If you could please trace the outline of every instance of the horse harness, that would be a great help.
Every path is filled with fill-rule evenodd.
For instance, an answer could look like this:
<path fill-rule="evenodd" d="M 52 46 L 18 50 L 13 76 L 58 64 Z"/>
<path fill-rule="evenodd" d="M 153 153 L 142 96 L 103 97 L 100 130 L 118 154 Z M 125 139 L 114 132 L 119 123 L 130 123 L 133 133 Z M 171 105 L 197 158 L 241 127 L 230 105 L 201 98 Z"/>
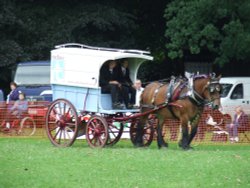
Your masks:
<path fill-rule="evenodd" d="M 211 103 L 216 99 L 213 99 L 213 98 L 209 101 L 205 99 L 195 91 L 193 85 L 188 84 L 190 85 L 190 91 L 191 91 L 189 95 L 189 97 L 190 101 L 194 103 L 196 105 L 200 107 L 204 107 L 203 106 Z M 216 91 L 220 93 L 222 90 L 221 85 L 220 87 L 219 81 L 215 79 L 212 77 L 213 78 L 209 81 L 207 83 L 203 88 L 202 90 L 202 94 L 207 88 L 210 94 Z"/>
<path fill-rule="evenodd" d="M 167 107 L 174 117 L 177 118 L 173 111 L 172 106 L 174 106 L 173 103 L 175 101 L 187 98 L 194 104 L 199 107 L 202 107 L 207 104 L 211 103 L 214 99 L 210 101 L 208 101 L 195 91 L 194 87 L 194 83 L 193 83 L 195 79 L 194 77 L 190 77 L 187 82 L 183 79 L 172 77 L 168 85 L 168 88 L 166 92 L 166 99 L 164 103 L 157 105 L 155 105 L 155 100 L 159 91 L 162 87 L 166 85 L 167 84 L 160 83 L 158 87 L 155 89 L 153 97 L 151 101 L 152 105 L 142 105 L 142 107 L 144 107 L 158 109 L 162 108 Z M 219 81 L 217 80 L 212 79 L 211 81 L 207 81 L 209 82 L 203 87 L 202 92 L 206 91 L 204 90 L 209 88 L 209 92 L 212 93 L 215 91 L 221 92 L 221 89 L 219 85 Z M 187 88 L 188 90 L 187 92 L 182 94 L 183 88 Z"/>
<path fill-rule="evenodd" d="M 177 79 L 174 77 L 172 77 L 168 85 L 168 88 L 166 94 L 166 100 L 164 103 L 157 105 L 155 105 L 155 100 L 158 93 L 162 87 L 166 85 L 167 84 L 160 83 L 158 87 L 155 89 L 153 97 L 151 101 L 152 105 L 142 105 L 142 107 L 153 108 L 156 110 L 166 107 L 167 107 L 173 116 L 173 117 L 177 118 L 177 117 L 173 111 L 172 107 L 171 102 L 173 102 L 179 99 L 185 97 L 180 95 L 182 91 L 186 86 L 186 82 L 183 82 L 183 79 Z"/>
<path fill-rule="evenodd" d="M 166 99 L 165 104 L 167 104 L 171 102 L 175 101 L 181 98 L 183 98 L 186 96 L 182 96 L 180 95 L 182 90 L 187 86 L 186 82 L 185 81 L 184 83 L 182 79 L 177 79 L 173 77 L 170 81 L 168 85 L 168 88 L 166 92 Z M 151 101 L 152 105 L 156 105 L 154 104 L 158 93 L 162 87 L 166 85 L 167 84 L 160 83 L 158 87 L 155 89 L 153 97 Z"/>

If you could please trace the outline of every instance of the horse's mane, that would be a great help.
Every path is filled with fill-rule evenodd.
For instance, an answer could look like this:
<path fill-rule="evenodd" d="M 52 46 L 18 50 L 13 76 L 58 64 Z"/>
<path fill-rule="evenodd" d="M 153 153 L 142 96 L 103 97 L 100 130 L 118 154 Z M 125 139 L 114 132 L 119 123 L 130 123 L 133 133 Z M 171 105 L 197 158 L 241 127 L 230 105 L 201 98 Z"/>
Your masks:
<path fill-rule="evenodd" d="M 200 79 L 209 78 L 211 76 L 204 74 L 200 75 L 194 75 L 193 79 L 195 80 Z"/>
<path fill-rule="evenodd" d="M 166 84 L 170 83 L 170 82 L 173 78 L 176 81 L 188 81 L 188 78 L 187 77 L 179 76 L 172 76 L 168 78 L 155 81 L 144 82 L 143 85 L 146 85 L 151 83 L 158 82 L 162 84 Z M 211 77 L 211 75 L 203 74 L 195 74 L 194 76 L 193 74 L 193 79 L 194 81 L 200 79 L 212 78 Z"/>

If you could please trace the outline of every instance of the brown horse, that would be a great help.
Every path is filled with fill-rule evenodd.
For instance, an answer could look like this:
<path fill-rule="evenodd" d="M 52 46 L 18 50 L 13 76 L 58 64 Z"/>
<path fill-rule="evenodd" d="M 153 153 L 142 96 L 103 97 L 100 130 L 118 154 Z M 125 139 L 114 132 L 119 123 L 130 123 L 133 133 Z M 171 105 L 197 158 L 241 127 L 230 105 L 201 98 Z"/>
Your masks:
<path fill-rule="evenodd" d="M 158 120 L 157 133 L 157 142 L 159 148 L 169 146 L 163 139 L 162 134 L 162 127 L 165 119 L 176 119 L 180 120 L 182 128 L 182 138 L 179 142 L 179 146 L 186 150 L 191 148 L 190 144 L 195 135 L 197 131 L 197 126 L 204 107 L 206 105 L 210 105 L 215 109 L 220 106 L 220 97 L 221 87 L 219 83 L 220 77 L 215 78 L 214 76 L 200 75 L 196 75 L 185 81 L 179 81 L 175 83 L 171 82 L 167 84 L 162 84 L 158 82 L 152 83 L 147 86 L 144 91 L 141 97 L 141 113 L 146 112 L 155 108 L 155 114 Z M 143 141 L 142 137 L 143 135 L 143 125 L 145 125 L 149 115 L 141 116 L 137 130 L 136 134 L 135 143 L 136 146 L 143 146 Z M 191 132 L 189 133 L 188 129 L 188 125 L 191 125 Z"/>

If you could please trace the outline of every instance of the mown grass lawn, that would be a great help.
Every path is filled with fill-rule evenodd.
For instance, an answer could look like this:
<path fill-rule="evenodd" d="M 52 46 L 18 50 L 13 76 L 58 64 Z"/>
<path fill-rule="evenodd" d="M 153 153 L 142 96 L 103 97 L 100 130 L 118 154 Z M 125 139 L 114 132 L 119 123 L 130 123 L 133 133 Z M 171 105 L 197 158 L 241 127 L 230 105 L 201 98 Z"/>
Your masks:
<path fill-rule="evenodd" d="M 250 145 L 200 145 L 196 146 L 194 151 L 183 151 L 176 146 L 176 144 L 170 143 L 170 148 L 166 150 L 158 150 L 155 144 L 146 149 L 135 149 L 129 141 L 120 141 L 117 145 L 110 148 L 100 149 L 91 149 L 82 141 L 77 141 L 71 148 L 57 148 L 51 145 L 48 139 L 44 138 L 0 138 L 0 187 L 51 187 L 55 188 L 74 187 L 129 187 L 133 188 L 152 187 L 219 187 L 250 187 Z"/>

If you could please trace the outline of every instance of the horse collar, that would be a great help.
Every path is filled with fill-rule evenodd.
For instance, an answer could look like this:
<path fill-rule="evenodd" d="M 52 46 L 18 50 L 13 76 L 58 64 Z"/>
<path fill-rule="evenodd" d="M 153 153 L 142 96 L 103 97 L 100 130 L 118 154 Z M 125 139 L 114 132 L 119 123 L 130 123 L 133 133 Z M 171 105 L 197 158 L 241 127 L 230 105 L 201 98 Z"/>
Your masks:
<path fill-rule="evenodd" d="M 194 89 L 194 80 L 192 76 L 191 78 L 189 78 L 188 82 L 189 90 L 187 94 L 187 95 L 192 103 L 193 103 L 198 106 L 204 106 L 204 101 L 205 101 L 203 97 L 198 94 Z"/>
<path fill-rule="evenodd" d="M 204 100 L 198 100 L 194 97 L 189 96 L 188 98 L 189 98 L 192 103 L 200 107 L 203 107 L 204 105 Z"/>

